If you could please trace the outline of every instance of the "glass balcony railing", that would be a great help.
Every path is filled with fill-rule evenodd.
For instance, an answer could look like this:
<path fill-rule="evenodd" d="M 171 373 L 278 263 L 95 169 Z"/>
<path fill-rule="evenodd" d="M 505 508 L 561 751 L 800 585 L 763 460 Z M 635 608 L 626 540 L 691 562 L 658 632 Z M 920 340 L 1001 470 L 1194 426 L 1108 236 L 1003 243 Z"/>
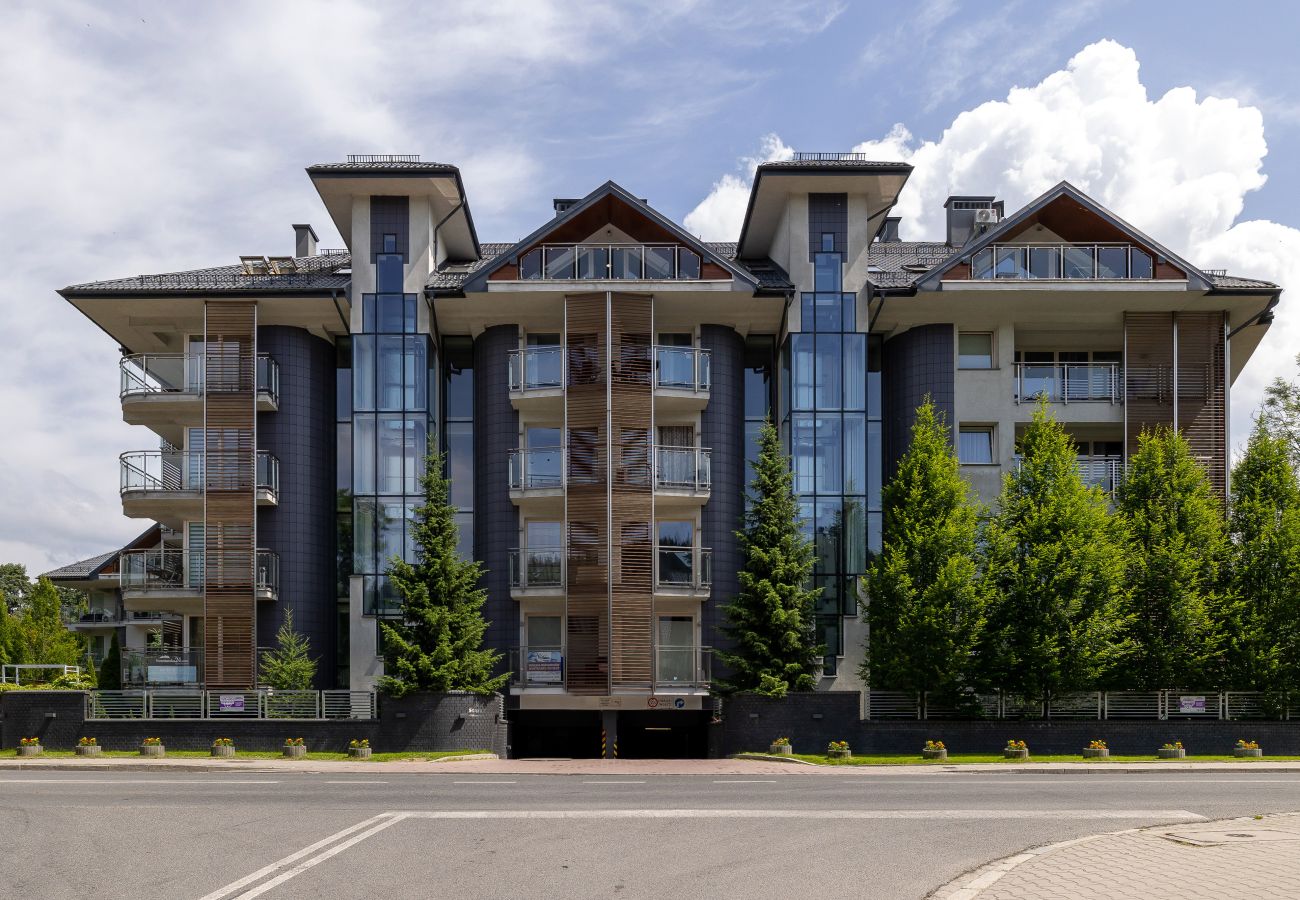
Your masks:
<path fill-rule="evenodd" d="M 524 548 L 509 551 L 509 570 L 511 587 L 518 590 L 561 588 L 565 582 L 565 551 L 561 548 Z"/>
<path fill-rule="evenodd" d="M 522 255 L 519 262 L 519 276 L 521 280 L 700 280 L 702 271 L 701 256 L 693 251 L 676 245 L 582 244 L 548 244 Z"/>
<path fill-rule="evenodd" d="M 203 680 L 203 663 L 204 651 L 199 649 L 161 648 L 144 650 L 126 650 L 122 652 L 123 686 L 168 685 L 198 686 Z"/>
<path fill-rule="evenodd" d="M 1121 456 L 1078 456 L 1079 475 L 1086 485 L 1100 487 L 1105 493 L 1113 493 L 1119 486 L 1125 472 L 1125 462 Z M 1015 462 L 1017 469 L 1023 464 L 1023 457 L 1016 455 Z"/>
<path fill-rule="evenodd" d="M 563 348 L 559 346 L 534 346 L 510 351 L 509 358 L 509 383 L 511 392 L 521 392 L 560 388 L 563 384 Z"/>
<path fill-rule="evenodd" d="M 655 468 L 655 485 L 659 490 L 685 491 L 700 493 L 709 491 L 711 484 L 711 453 L 709 449 L 690 447 L 673 447 L 660 445 L 654 448 Z"/>
<path fill-rule="evenodd" d="M 565 686 L 565 659 L 564 648 L 560 645 L 527 645 L 510 651 L 512 680 L 513 685 L 524 687 L 561 688 Z"/>
<path fill-rule="evenodd" d="M 509 451 L 509 485 L 511 490 L 519 491 L 556 489 L 564 486 L 563 450 L 558 447 L 513 449 Z"/>
<path fill-rule="evenodd" d="M 155 394 L 202 395 L 204 391 L 204 356 L 200 353 L 159 353 L 155 354 L 135 354 L 122 357 L 120 364 L 120 398 Z M 268 396 L 273 402 L 278 402 L 279 379 L 278 362 L 267 354 L 259 354 L 256 365 L 257 393 Z"/>
<path fill-rule="evenodd" d="M 1122 403 L 1124 398 L 1124 368 L 1118 363 L 1071 363 L 1059 364 L 1015 363 L 1014 367 L 1015 385 L 1015 399 L 1017 403 L 1033 402 L 1041 397 L 1053 402 L 1096 402 Z"/>
<path fill-rule="evenodd" d="M 974 253 L 971 258 L 971 275 L 972 279 L 1023 280 L 1051 279 L 1055 280 L 1106 279 L 1144 280 L 1153 278 L 1153 257 L 1143 250 L 1130 244 L 1063 244 L 1002 245 L 995 244 Z"/>
<path fill-rule="evenodd" d="M 156 451 L 130 451 L 120 456 L 120 494 L 141 492 L 156 493 L 203 491 L 209 477 L 205 453 L 201 451 L 160 450 Z M 265 451 L 257 451 L 254 486 L 258 490 L 269 492 L 274 497 L 278 496 L 279 476 L 279 459 Z M 231 465 L 223 465 L 213 478 L 214 487 L 219 480 L 221 490 L 238 489 L 239 467 L 232 459 Z"/>
<path fill-rule="evenodd" d="M 120 585 L 123 591 L 167 593 L 181 591 L 203 591 L 206 582 L 205 573 L 209 566 L 222 568 L 223 573 L 230 573 L 222 580 L 227 583 L 236 583 L 238 569 L 247 564 L 246 552 L 236 552 L 207 554 L 203 549 L 152 549 L 123 551 L 119 556 Z M 273 597 L 278 596 L 279 558 L 277 553 L 267 550 L 257 550 L 252 585 L 257 594 Z"/>
<path fill-rule="evenodd" d="M 691 347 L 657 346 L 655 350 L 656 364 L 656 385 L 661 388 L 701 392 L 710 390 L 710 351 Z"/>
<path fill-rule="evenodd" d="M 656 584 L 661 589 L 686 591 L 707 590 L 711 585 L 711 550 L 707 548 L 667 546 L 659 546 L 657 550 L 656 571 Z"/>
<path fill-rule="evenodd" d="M 711 683 L 712 648 L 693 646 L 672 646 L 660 645 L 654 649 L 654 679 L 656 688 L 663 689 L 685 688 L 706 689 Z"/>

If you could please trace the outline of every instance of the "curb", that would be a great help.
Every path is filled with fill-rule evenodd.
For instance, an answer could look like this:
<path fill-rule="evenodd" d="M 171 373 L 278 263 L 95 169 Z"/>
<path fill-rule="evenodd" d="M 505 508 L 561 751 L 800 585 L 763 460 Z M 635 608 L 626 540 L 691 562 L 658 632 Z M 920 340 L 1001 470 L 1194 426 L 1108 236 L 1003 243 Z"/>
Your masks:
<path fill-rule="evenodd" d="M 1019 866 L 1061 849 L 1119 834 L 1134 833 L 1145 829 L 1125 829 L 1117 831 L 1101 833 L 1031 848 L 1015 855 L 991 862 L 964 873 L 946 884 L 935 889 L 926 895 L 926 900 L 974 900 L 988 888 Z"/>
<path fill-rule="evenodd" d="M 728 758 L 733 759 L 759 761 L 776 762 L 795 765 L 810 766 L 817 768 L 830 768 L 821 764 L 795 758 L 791 757 L 757 753 L 740 753 L 732 755 Z"/>
<path fill-rule="evenodd" d="M 393 770 L 379 767 L 396 766 L 408 766 L 413 763 L 424 764 L 439 764 L 470 760 L 491 760 L 500 759 L 495 753 L 486 753 L 428 759 L 383 761 L 366 763 L 350 760 L 297 760 L 275 761 L 258 759 L 217 762 L 202 760 L 179 759 L 169 762 L 138 762 L 130 758 L 121 761 L 77 762 L 70 759 L 66 762 L 49 761 L 35 762 L 0 761 L 0 771 L 42 771 L 46 772 L 87 771 L 102 772 L 126 770 L 133 772 L 179 772 L 213 773 L 237 771 L 243 773 L 266 774 L 320 774 L 339 764 L 366 766 L 366 772 L 384 772 Z M 357 774 L 352 769 L 339 774 Z"/>

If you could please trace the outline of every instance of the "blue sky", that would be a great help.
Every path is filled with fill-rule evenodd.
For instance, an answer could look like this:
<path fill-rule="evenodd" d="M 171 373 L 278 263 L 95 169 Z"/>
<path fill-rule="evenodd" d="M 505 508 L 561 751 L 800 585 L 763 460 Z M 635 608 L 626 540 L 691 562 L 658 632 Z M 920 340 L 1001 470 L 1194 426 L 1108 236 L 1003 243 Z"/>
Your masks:
<path fill-rule="evenodd" d="M 0 560 L 21 560 L 37 571 L 109 549 L 141 528 L 122 517 L 116 493 L 118 452 L 153 446 L 153 436 L 120 423 L 113 343 L 52 292 L 70 282 L 235 262 L 240 253 L 283 253 L 292 248 L 290 222 L 315 223 L 326 247 L 341 245 L 302 169 L 358 152 L 413 153 L 461 165 L 481 239 L 517 239 L 550 216 L 551 197 L 583 195 L 610 177 L 709 239 L 733 239 L 754 162 L 791 151 L 864 149 L 918 166 L 901 204 L 905 237 L 934 237 L 947 192 L 997 193 L 1013 207 L 1065 177 L 1198 264 L 1300 284 L 1300 60 L 1294 46 L 1298 13 L 1286 4 L 1182 2 L 837 3 L 833 2 L 529 2 L 397 4 L 344 0 L 316 3 L 77 2 L 71 0 L 7 3 L 5 52 L 0 59 L 0 233 L 9 252 L 1 310 L 8 339 L 0 388 L 8 426 L 0 436 Z M 1240 439 L 1263 384 L 1276 374 L 1293 375 L 1300 328 L 1285 299 L 1277 325 L 1233 392 L 1234 424 Z"/>

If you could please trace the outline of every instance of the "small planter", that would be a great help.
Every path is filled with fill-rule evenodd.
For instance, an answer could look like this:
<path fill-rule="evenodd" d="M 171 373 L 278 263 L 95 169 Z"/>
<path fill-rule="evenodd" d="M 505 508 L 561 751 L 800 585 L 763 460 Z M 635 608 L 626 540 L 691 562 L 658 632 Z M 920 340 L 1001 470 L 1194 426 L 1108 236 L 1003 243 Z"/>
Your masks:
<path fill-rule="evenodd" d="M 782 744 L 771 744 L 768 751 L 769 755 L 774 755 L 789 756 L 793 754 L 792 745 L 784 743 Z"/>
<path fill-rule="evenodd" d="M 1029 759 L 1029 751 L 1027 748 L 1023 749 L 1014 749 L 1004 748 L 1003 753 L 1004 759 L 1026 761 Z"/>
<path fill-rule="evenodd" d="M 235 758 L 235 747 L 232 745 L 220 745 L 210 747 L 210 756 L 216 758 Z"/>
<path fill-rule="evenodd" d="M 165 746 L 161 744 L 152 744 L 150 745 L 141 745 L 139 748 L 139 753 L 141 757 L 161 758 L 165 756 Z"/>
<path fill-rule="evenodd" d="M 348 748 L 348 755 L 350 758 L 365 759 L 371 759 L 372 748 L 368 747 L 361 747 L 351 748 Z"/>
<path fill-rule="evenodd" d="M 1084 759 L 1109 759 L 1110 752 L 1108 748 L 1085 748 L 1081 751 Z"/>
<path fill-rule="evenodd" d="M 100 757 L 102 748 L 97 745 L 78 745 L 75 750 L 77 756 L 90 757 Z"/>
<path fill-rule="evenodd" d="M 848 749 L 837 749 L 827 751 L 827 757 L 831 759 L 848 759 L 851 755 L 851 751 Z"/>
<path fill-rule="evenodd" d="M 945 760 L 949 757 L 947 749 L 923 749 L 922 752 L 923 759 L 930 760 Z"/>
<path fill-rule="evenodd" d="M 1262 748 L 1241 748 L 1239 747 L 1234 749 L 1234 756 L 1238 758 L 1262 758 L 1263 754 Z"/>
<path fill-rule="evenodd" d="M 301 759 L 305 758 L 308 748 L 304 745 L 285 745 L 282 749 L 284 758 Z"/>
<path fill-rule="evenodd" d="M 1186 752 L 1185 748 L 1159 748 L 1157 751 L 1158 758 L 1165 759 L 1180 759 L 1185 757 Z"/>
<path fill-rule="evenodd" d="M 36 757 L 41 755 L 43 751 L 43 747 L 38 744 L 34 745 L 20 745 L 17 749 L 17 757 Z"/>

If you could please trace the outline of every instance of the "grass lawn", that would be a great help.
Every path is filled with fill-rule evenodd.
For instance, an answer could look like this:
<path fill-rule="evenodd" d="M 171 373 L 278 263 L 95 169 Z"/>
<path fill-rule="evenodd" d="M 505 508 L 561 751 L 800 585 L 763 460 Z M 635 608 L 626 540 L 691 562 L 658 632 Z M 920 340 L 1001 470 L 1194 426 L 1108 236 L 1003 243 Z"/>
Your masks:
<path fill-rule="evenodd" d="M 491 752 L 486 750 L 464 750 L 458 751 L 405 752 L 373 753 L 369 761 L 424 761 Z M 346 752 L 308 752 L 304 758 L 310 761 L 366 761 L 349 757 Z M 280 751 L 237 751 L 234 759 L 255 760 L 270 760 L 285 759 Z M 166 758 L 184 758 L 189 759 L 210 758 L 209 751 L 170 750 L 166 750 Z M 122 751 L 102 750 L 98 758 L 144 758 L 135 750 Z M 39 756 L 29 759 L 56 758 L 76 758 L 75 750 L 50 750 L 46 749 Z M 5 757 L 18 755 L 16 750 L 6 752 Z M 86 757 L 90 761 L 96 757 Z"/>
<path fill-rule="evenodd" d="M 793 758 L 821 765 L 835 766 L 896 765 L 939 766 L 967 763 L 995 763 L 1012 766 L 1024 763 L 1018 760 L 1007 760 L 1000 754 L 958 754 L 950 752 L 947 760 L 925 760 L 918 755 L 855 755 L 845 759 L 831 759 L 819 754 L 793 754 Z M 1153 762 L 1229 762 L 1246 764 L 1273 761 L 1300 762 L 1300 756 L 1267 756 L 1260 758 L 1238 758 L 1232 755 L 1188 755 L 1182 759 L 1165 760 L 1157 758 L 1154 752 L 1149 755 L 1129 756 L 1112 755 L 1107 759 L 1083 759 L 1081 755 L 1035 755 L 1031 753 L 1029 762 L 1046 763 L 1105 765 L 1118 763 Z"/>

